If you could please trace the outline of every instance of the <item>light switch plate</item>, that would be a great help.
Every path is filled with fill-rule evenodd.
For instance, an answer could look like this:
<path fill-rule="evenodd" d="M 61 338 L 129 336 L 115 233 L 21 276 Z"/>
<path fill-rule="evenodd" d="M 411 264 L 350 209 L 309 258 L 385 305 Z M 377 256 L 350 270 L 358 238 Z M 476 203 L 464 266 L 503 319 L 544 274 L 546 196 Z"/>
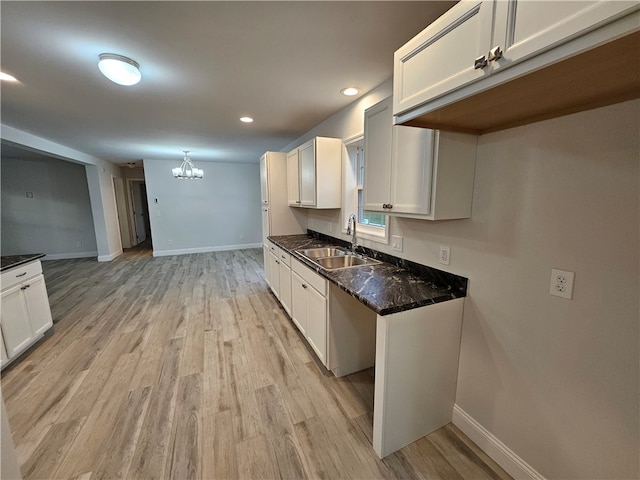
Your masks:
<path fill-rule="evenodd" d="M 403 237 L 401 236 L 396 235 L 392 235 L 392 249 L 401 252 L 403 249 Z"/>

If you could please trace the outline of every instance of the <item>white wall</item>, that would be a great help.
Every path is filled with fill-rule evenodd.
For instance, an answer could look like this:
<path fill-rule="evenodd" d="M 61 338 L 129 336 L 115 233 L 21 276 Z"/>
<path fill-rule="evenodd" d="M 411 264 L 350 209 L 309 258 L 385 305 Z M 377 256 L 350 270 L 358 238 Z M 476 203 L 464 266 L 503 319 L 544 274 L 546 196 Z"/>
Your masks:
<path fill-rule="evenodd" d="M 465 305 L 456 405 L 541 475 L 548 478 L 639 478 L 640 424 L 639 292 L 640 262 L 640 169 L 640 102 L 634 101 L 486 135 L 479 137 L 472 219 L 434 222 L 391 218 L 390 232 L 404 237 L 404 252 L 393 252 L 390 247 L 365 241 L 367 246 L 468 277 L 471 283 Z M 573 301 L 551 296 L 548 292 L 552 266 L 576 272 Z M 354 111 L 343 111 L 323 123 L 313 134 L 352 138 L 356 126 L 344 128 Z M 309 212 L 309 228 L 329 234 L 329 224 L 338 232 L 339 212 Z M 451 264 L 448 268 L 437 263 L 439 245 L 451 246 Z"/>
<path fill-rule="evenodd" d="M 259 163 L 237 163 L 203 162 L 196 164 L 205 171 L 203 180 L 183 180 L 172 178 L 171 169 L 179 165 L 175 161 L 145 160 L 144 168 L 150 215 L 154 256 L 256 247 L 261 246 L 261 223 L 259 169 Z"/>
<path fill-rule="evenodd" d="M 0 134 L 1 138 L 26 149 L 47 155 L 57 159 L 67 160 L 74 163 L 85 165 L 86 178 L 88 187 L 98 256 L 98 261 L 109 261 L 122 253 L 122 248 L 117 217 L 117 212 L 112 178 L 120 176 L 120 167 L 110 162 L 86 154 L 35 135 L 4 125 L 0 125 Z"/>
<path fill-rule="evenodd" d="M 2 255 L 8 255 L 30 253 L 46 253 L 48 258 L 60 258 L 93 257 L 98 256 L 87 182 L 84 166 L 56 159 L 19 159 L 3 158 L 1 165 L 1 226 L 1 243 Z M 27 198 L 26 192 L 33 194 L 33 198 Z"/>

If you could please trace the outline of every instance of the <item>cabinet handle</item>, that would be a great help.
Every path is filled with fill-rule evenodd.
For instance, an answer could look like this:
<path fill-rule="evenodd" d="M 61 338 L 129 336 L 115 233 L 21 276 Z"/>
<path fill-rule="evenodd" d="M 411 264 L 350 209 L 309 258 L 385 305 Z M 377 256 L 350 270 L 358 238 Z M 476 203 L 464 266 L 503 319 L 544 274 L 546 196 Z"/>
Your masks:
<path fill-rule="evenodd" d="M 30 284 L 27 284 L 23 286 L 22 285 L 21 290 L 25 290 L 30 287 Z"/>
<path fill-rule="evenodd" d="M 307 285 L 305 284 L 301 284 L 302 288 L 305 289 L 307 288 Z"/>
<path fill-rule="evenodd" d="M 24 272 L 20 274 L 15 276 L 17 277 L 16 278 L 22 277 L 26 275 L 27 273 L 28 272 Z"/>
<path fill-rule="evenodd" d="M 277 259 L 275 262 L 276 264 L 280 264 L 280 263 Z"/>
<path fill-rule="evenodd" d="M 474 69 L 482 69 L 486 67 L 487 63 L 487 59 L 483 54 L 482 56 L 475 59 L 474 64 Z"/>
<path fill-rule="evenodd" d="M 281 256 L 281 257 L 284 261 L 286 258 L 285 256 Z"/>
<path fill-rule="evenodd" d="M 300 200 L 296 200 L 296 203 L 299 204 L 302 202 Z"/>
<path fill-rule="evenodd" d="M 388 204 L 387 207 L 388 209 L 392 209 L 393 207 L 393 205 L 392 204 Z"/>
<path fill-rule="evenodd" d="M 494 46 L 490 51 L 488 57 L 488 61 L 495 61 L 503 57 L 503 51 L 502 51 L 500 46 Z"/>

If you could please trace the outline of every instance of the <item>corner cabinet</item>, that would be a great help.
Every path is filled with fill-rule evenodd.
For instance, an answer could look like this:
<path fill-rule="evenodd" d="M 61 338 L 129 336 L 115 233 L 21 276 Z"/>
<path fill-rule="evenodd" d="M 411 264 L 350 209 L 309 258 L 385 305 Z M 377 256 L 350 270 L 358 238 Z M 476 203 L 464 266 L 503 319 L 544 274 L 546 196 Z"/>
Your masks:
<path fill-rule="evenodd" d="M 315 137 L 287 154 L 287 182 L 288 206 L 322 209 L 341 208 L 342 170 L 342 154 L 343 144 L 341 139 L 321 137 Z"/>
<path fill-rule="evenodd" d="M 636 2 L 601 0 L 594 1 L 542 2 L 518 0 L 462 0 L 396 52 L 394 58 L 394 101 L 393 110 L 399 124 L 483 133 L 591 108 L 598 102 L 602 105 L 637 97 L 640 90 L 637 79 L 638 37 L 640 4 Z"/>
<path fill-rule="evenodd" d="M 40 261 L 36 260 L 23 266 L 13 268 L 1 274 L 0 279 L 2 283 L 0 315 L 0 326 L 3 344 L 2 365 L 8 364 L 38 340 L 52 325 L 52 320 L 48 298 Z"/>
<path fill-rule="evenodd" d="M 477 136 L 393 125 L 392 98 L 390 97 L 365 110 L 365 150 L 364 209 L 392 215 L 429 220 L 440 220 L 470 217 L 474 182 Z"/>

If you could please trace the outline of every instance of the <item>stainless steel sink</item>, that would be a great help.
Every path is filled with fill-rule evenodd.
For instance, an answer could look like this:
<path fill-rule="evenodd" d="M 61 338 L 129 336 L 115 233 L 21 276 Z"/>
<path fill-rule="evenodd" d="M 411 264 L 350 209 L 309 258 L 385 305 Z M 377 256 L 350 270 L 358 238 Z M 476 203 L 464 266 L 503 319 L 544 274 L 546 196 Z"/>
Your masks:
<path fill-rule="evenodd" d="M 307 257 L 314 260 L 319 258 L 330 257 L 338 257 L 343 256 L 347 254 L 346 250 L 339 247 L 329 246 L 331 247 L 314 248 L 310 249 L 298 250 L 298 252 Z"/>
<path fill-rule="evenodd" d="M 326 269 L 335 269 L 368 265 L 374 265 L 382 262 L 365 257 L 350 255 L 344 255 L 342 256 L 335 256 L 315 259 L 314 261 L 322 267 Z"/>

